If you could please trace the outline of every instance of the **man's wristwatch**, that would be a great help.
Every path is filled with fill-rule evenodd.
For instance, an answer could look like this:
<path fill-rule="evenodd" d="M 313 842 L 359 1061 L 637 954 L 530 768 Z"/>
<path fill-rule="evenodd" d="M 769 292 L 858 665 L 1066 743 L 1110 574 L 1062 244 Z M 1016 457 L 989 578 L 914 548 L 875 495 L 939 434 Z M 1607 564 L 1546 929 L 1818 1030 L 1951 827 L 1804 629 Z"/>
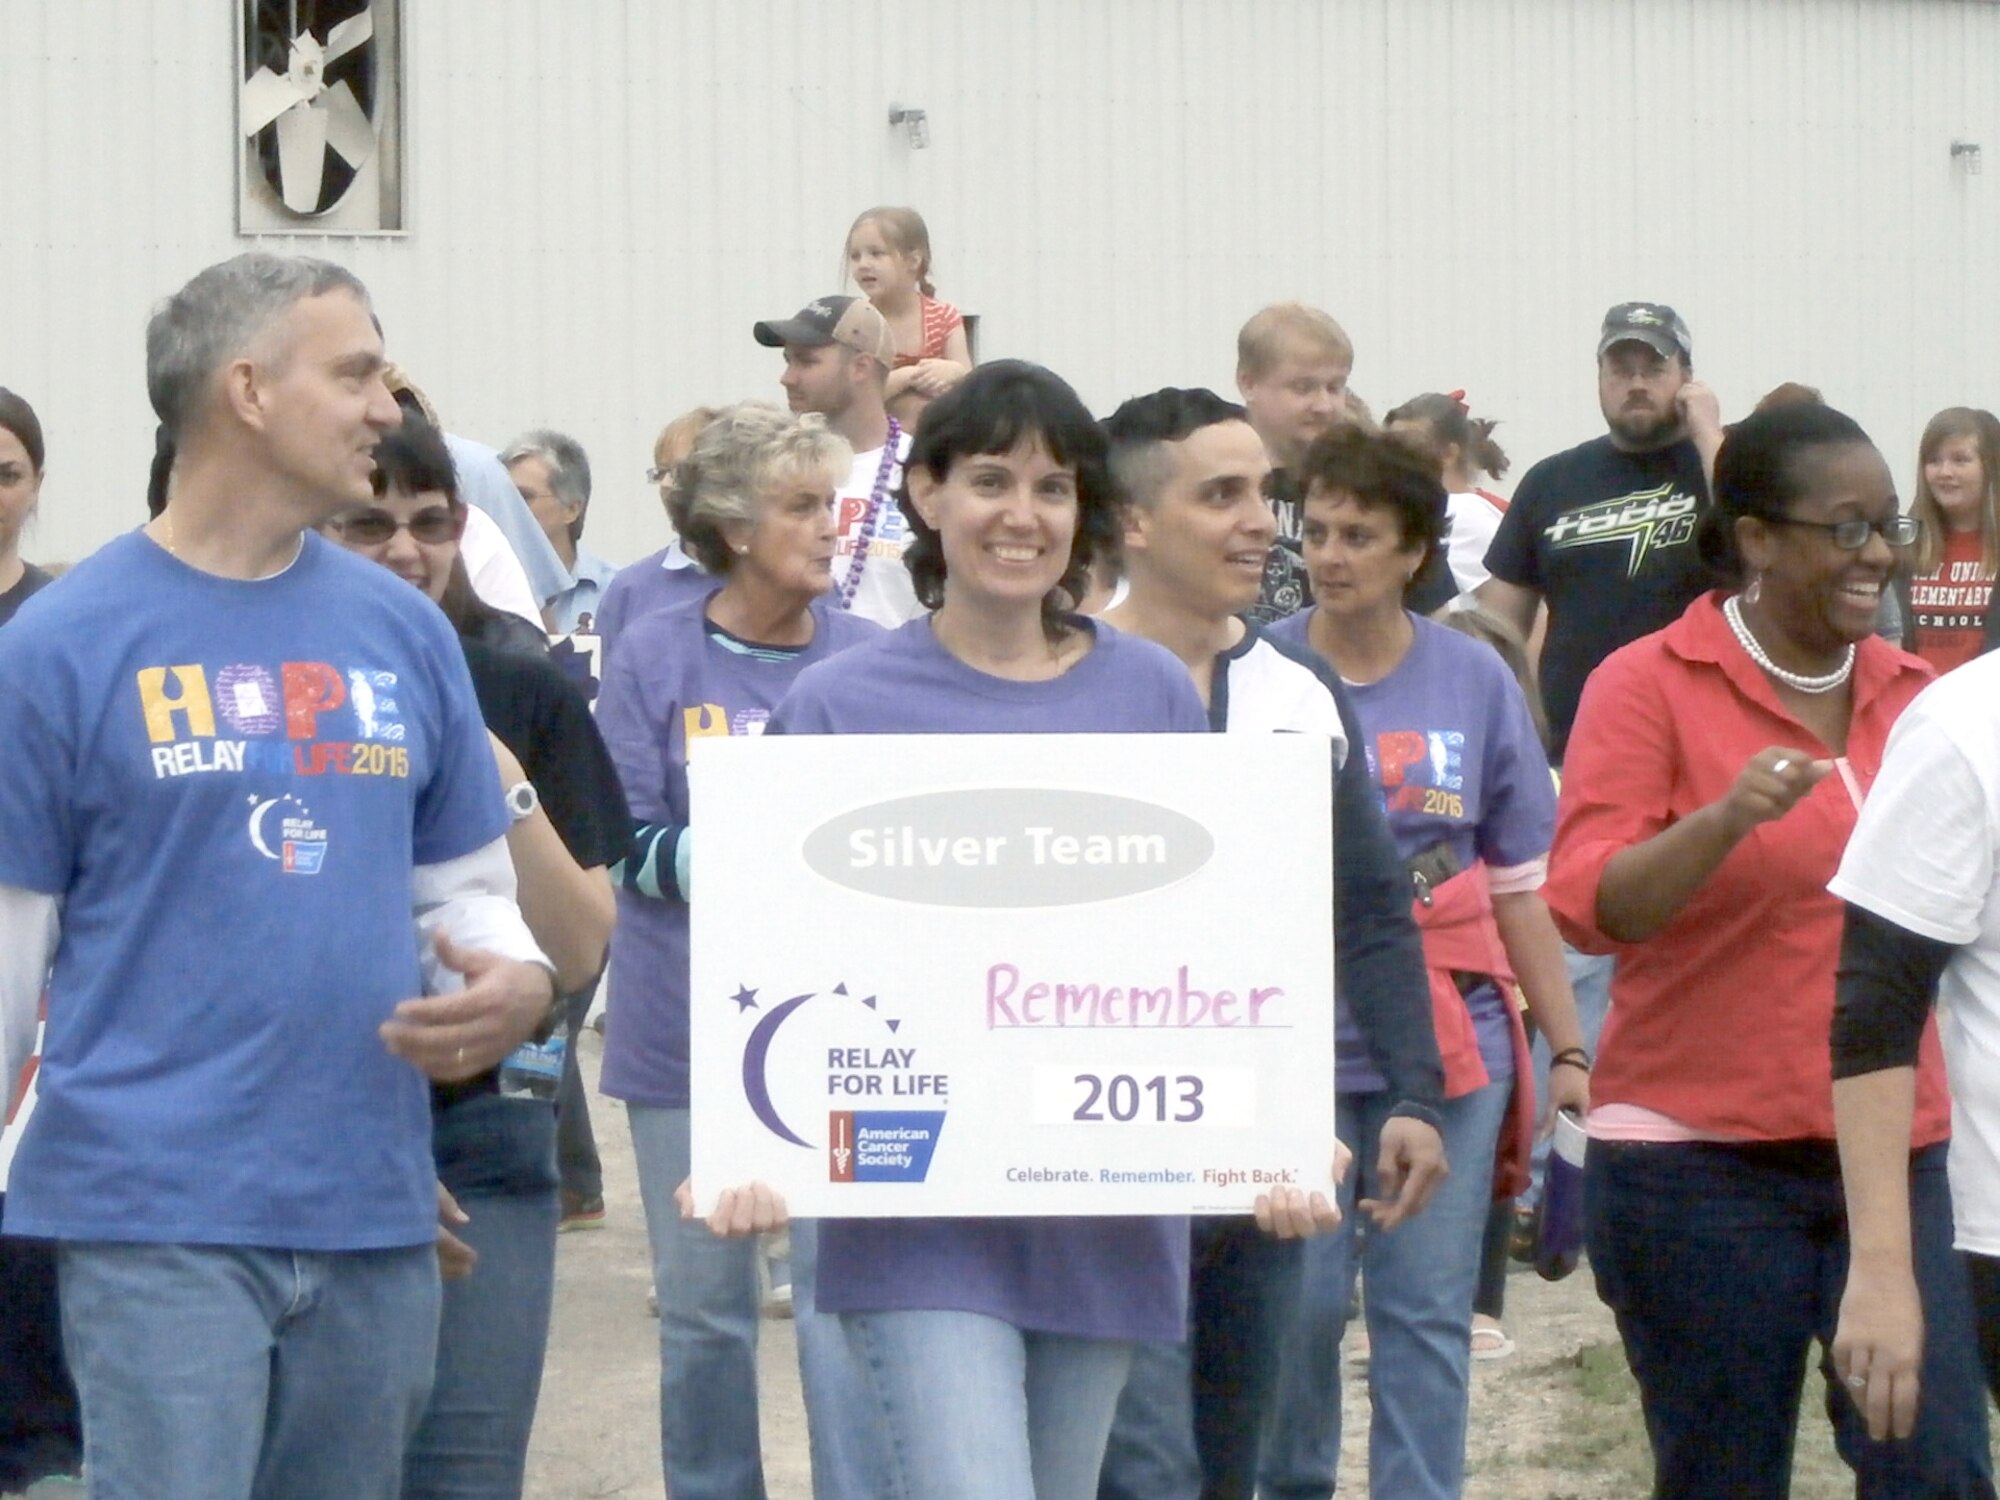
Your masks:
<path fill-rule="evenodd" d="M 506 789 L 504 798 L 512 823 L 519 823 L 533 816 L 541 807 L 539 794 L 531 782 L 523 780 Z"/>

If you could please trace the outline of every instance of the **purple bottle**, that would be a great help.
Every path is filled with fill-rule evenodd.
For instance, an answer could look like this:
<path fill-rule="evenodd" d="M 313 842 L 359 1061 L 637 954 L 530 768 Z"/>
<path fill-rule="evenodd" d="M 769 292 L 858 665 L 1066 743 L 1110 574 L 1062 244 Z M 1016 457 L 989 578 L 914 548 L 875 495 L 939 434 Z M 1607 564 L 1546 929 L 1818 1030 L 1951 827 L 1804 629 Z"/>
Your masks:
<path fill-rule="evenodd" d="M 1557 1112 L 1552 1147 L 1546 1167 L 1535 1259 L 1536 1270 L 1545 1280 L 1562 1280 L 1576 1268 L 1583 1246 L 1583 1176 L 1587 1137 L 1583 1123 L 1569 1111 Z"/>

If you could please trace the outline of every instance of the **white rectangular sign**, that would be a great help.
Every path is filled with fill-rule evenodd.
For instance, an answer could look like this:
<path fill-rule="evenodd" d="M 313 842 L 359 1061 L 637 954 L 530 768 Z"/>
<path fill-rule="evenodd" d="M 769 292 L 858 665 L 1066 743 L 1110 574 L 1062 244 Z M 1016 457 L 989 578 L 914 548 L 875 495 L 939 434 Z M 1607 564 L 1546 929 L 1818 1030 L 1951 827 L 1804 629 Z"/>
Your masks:
<path fill-rule="evenodd" d="M 1326 738 L 1302 735 L 715 736 L 692 745 L 692 1181 L 703 1213 L 721 1188 L 766 1180 L 798 1215 L 837 1217 L 1139 1214 L 1247 1211 L 1258 1193 L 1287 1184 L 1331 1193 L 1334 1118 L 1331 758 Z"/>

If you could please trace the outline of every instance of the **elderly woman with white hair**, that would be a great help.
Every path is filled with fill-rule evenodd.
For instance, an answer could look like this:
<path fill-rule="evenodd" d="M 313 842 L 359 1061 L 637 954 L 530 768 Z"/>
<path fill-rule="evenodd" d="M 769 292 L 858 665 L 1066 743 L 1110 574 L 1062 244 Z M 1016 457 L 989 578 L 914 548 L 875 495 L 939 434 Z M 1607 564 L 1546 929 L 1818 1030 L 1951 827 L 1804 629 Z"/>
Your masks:
<path fill-rule="evenodd" d="M 618 876 L 619 921 L 613 941 L 603 1091 L 627 1103 L 651 1241 L 661 1320 L 662 1466 L 676 1500 L 762 1496 L 755 1351 L 758 1300 L 755 1243 L 714 1238 L 702 1223 L 680 1221 L 672 1194 L 689 1173 L 689 1034 L 688 743 L 691 736 L 756 734 L 803 669 L 879 632 L 879 627 L 846 612 L 815 606 L 831 588 L 836 536 L 835 488 L 851 463 L 850 447 L 815 416 L 796 417 L 766 403 L 746 402 L 721 411 L 673 474 L 668 509 L 687 550 L 715 582 L 707 592 L 631 622 L 610 662 L 598 703 L 598 722 L 618 768 L 637 828 Z"/>

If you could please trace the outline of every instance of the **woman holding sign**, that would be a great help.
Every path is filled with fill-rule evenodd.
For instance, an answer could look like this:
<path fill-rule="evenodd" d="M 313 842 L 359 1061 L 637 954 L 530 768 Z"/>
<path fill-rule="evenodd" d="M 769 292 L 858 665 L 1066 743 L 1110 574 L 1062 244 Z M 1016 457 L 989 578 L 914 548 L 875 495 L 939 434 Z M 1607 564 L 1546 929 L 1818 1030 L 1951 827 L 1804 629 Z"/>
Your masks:
<path fill-rule="evenodd" d="M 1114 542 L 1119 522 L 1101 431 L 1071 389 L 1046 369 L 1012 360 L 979 367 L 928 409 L 910 455 L 904 507 L 914 538 L 906 560 L 927 615 L 803 675 L 771 720 L 773 733 L 1205 732 L 1207 719 L 1186 671 L 1166 650 L 1073 614 L 1093 562 Z M 818 1306 L 836 1312 L 867 1370 L 890 1438 L 893 1492 L 909 1500 L 1084 1500 L 1094 1494 L 1106 1438 L 1135 1340 L 1184 1337 L 1188 1230 L 1185 1218 L 897 1219 L 821 1221 Z M 720 1233 L 744 1233 L 782 1222 L 784 1203 L 763 1185 L 724 1192 L 709 1223 Z M 1292 1190 L 1260 1206 L 1281 1232 L 1306 1233 L 1333 1210 Z"/>

